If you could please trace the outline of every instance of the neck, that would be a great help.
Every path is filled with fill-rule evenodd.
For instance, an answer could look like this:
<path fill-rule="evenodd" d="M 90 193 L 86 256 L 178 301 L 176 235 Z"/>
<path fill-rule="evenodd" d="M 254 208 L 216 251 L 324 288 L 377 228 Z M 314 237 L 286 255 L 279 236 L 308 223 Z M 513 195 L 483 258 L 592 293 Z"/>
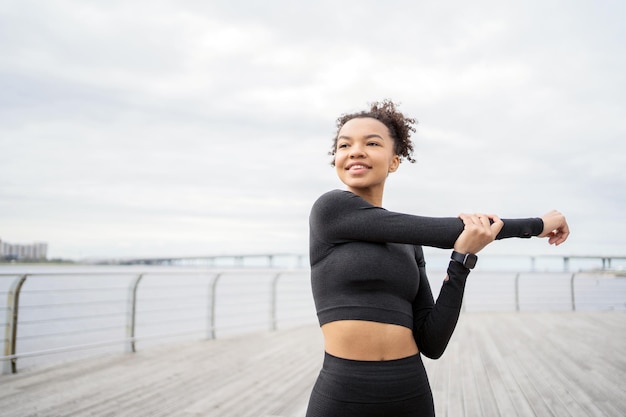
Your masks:
<path fill-rule="evenodd" d="M 348 191 L 352 192 L 371 204 L 377 207 L 382 207 L 383 193 L 382 187 L 380 190 L 363 189 L 348 187 Z"/>

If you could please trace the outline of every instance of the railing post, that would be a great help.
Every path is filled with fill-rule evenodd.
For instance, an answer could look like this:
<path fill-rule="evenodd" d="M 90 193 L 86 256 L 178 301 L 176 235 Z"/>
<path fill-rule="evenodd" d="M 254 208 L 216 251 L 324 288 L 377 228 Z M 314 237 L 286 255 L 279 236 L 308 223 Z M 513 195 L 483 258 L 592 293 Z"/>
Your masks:
<path fill-rule="evenodd" d="M 26 274 L 16 278 L 9 289 L 7 303 L 7 315 L 5 343 L 4 352 L 4 356 L 14 356 L 16 353 L 17 331 L 18 324 L 19 302 L 20 291 L 28 275 Z M 16 357 L 11 357 L 11 358 L 3 362 L 2 374 L 8 374 L 17 373 Z"/>
<path fill-rule="evenodd" d="M 572 311 L 576 311 L 575 294 L 575 287 L 574 285 L 576 273 L 573 273 L 571 277 L 570 283 L 571 299 Z"/>
<path fill-rule="evenodd" d="M 211 290 L 210 299 L 211 301 L 209 310 L 208 331 L 208 335 L 209 339 L 216 339 L 216 329 L 215 325 L 216 319 L 216 291 L 217 285 L 219 280 L 223 273 L 218 273 L 214 278 L 211 284 Z"/>
<path fill-rule="evenodd" d="M 270 330 L 273 331 L 277 330 L 277 289 L 278 281 L 282 273 L 277 273 L 274 277 L 271 284 L 271 293 L 270 316 L 270 324 L 271 322 Z"/>
<path fill-rule="evenodd" d="M 521 273 L 517 273 L 515 279 L 515 295 L 516 311 L 519 312 L 520 310 L 519 288 L 519 280 Z"/>
<path fill-rule="evenodd" d="M 140 274 L 132 281 L 129 287 L 128 301 L 127 314 L 127 337 L 126 352 L 132 353 L 136 352 L 135 338 L 136 328 L 136 315 L 137 293 L 138 286 L 143 277 L 143 274 Z"/>

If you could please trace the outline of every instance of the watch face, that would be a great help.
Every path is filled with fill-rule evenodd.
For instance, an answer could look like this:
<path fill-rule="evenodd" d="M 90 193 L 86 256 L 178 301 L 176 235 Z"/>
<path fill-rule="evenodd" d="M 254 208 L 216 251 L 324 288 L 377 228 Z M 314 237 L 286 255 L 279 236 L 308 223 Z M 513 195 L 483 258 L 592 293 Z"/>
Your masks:
<path fill-rule="evenodd" d="M 473 254 L 468 254 L 465 256 L 464 265 L 466 268 L 470 269 L 474 268 L 477 262 L 477 256 Z"/>

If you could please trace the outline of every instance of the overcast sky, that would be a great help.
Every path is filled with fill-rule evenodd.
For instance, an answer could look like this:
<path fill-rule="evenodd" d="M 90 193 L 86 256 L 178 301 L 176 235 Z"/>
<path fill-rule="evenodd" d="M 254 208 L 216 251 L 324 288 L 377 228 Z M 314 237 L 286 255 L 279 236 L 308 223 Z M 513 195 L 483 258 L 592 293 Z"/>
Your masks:
<path fill-rule="evenodd" d="M 328 157 L 337 117 L 387 97 L 401 103 L 400 109 L 419 120 L 415 143 L 417 164 L 404 163 L 388 180 L 384 204 L 387 209 L 424 215 L 454 216 L 461 212 L 494 212 L 504 217 L 536 217 L 555 207 L 568 216 L 573 233 L 569 242 L 555 249 L 542 240 L 498 243 L 500 252 L 626 255 L 626 3 L 619 1 L 532 0 L 521 2 L 485 1 L 234 1 L 50 1 L 4 0 L 0 5 L 0 239 L 14 243 L 49 242 L 49 257 L 80 258 L 287 252 L 308 252 L 308 214 L 313 201 L 326 190 L 342 188 Z"/>

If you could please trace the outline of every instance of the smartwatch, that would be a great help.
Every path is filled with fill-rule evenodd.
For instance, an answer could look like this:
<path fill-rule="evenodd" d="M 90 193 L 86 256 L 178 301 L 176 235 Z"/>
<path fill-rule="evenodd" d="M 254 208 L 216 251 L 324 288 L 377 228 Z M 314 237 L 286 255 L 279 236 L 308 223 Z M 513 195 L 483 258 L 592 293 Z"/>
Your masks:
<path fill-rule="evenodd" d="M 460 253 L 456 251 L 452 251 L 451 260 L 462 264 L 465 268 L 469 269 L 473 269 L 477 262 L 478 257 L 474 254 L 469 253 L 465 254 Z"/>

